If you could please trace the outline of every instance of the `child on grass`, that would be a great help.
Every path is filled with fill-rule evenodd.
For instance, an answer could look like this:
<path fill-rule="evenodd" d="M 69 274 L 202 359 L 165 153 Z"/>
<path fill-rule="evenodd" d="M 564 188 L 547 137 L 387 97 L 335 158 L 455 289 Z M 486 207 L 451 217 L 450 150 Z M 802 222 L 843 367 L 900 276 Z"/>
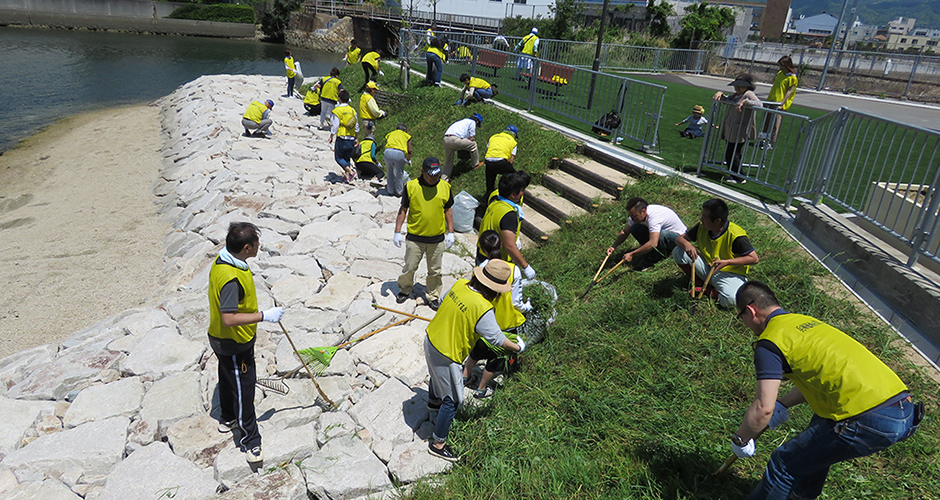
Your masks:
<path fill-rule="evenodd" d="M 687 137 L 691 139 L 705 136 L 702 127 L 708 123 L 707 119 L 703 117 L 704 109 L 701 105 L 695 105 L 693 108 L 692 115 L 674 125 L 678 127 L 684 123 L 688 123 L 687 128 L 680 132 L 680 137 Z"/>

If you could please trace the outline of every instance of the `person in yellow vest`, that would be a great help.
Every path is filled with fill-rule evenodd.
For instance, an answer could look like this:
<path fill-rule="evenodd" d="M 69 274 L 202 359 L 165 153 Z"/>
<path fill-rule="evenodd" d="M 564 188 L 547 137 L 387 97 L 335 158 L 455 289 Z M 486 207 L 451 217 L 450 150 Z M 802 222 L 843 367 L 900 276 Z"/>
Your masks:
<path fill-rule="evenodd" d="M 334 159 L 344 169 L 344 182 L 353 182 L 357 175 L 355 168 L 351 162 L 353 153 L 358 145 L 357 136 L 359 129 L 358 117 L 356 111 L 348 105 L 349 93 L 344 89 L 339 92 L 339 104 L 332 110 L 331 125 L 331 132 L 328 142 L 332 144 L 335 136 Z"/>
<path fill-rule="evenodd" d="M 490 137 L 487 146 L 487 150 L 484 158 L 486 185 L 486 192 L 490 193 L 495 189 L 497 176 L 501 174 L 507 174 L 515 171 L 513 164 L 517 151 L 518 128 L 514 125 L 508 125 L 504 130 Z"/>
<path fill-rule="evenodd" d="M 259 101 L 255 101 L 251 102 L 242 119 L 242 124 L 245 130 L 244 136 L 249 137 L 264 137 L 266 138 L 272 134 L 269 129 L 274 122 L 270 117 L 270 113 L 274 106 L 274 102 L 269 99 L 263 102 Z"/>
<path fill-rule="evenodd" d="M 747 499 L 815 499 L 820 495 L 830 467 L 837 463 L 872 454 L 909 438 L 917 429 L 923 417 L 923 404 L 913 402 L 908 388 L 894 372 L 858 341 L 838 329 L 812 317 L 788 312 L 782 309 L 774 294 L 766 284 L 754 280 L 743 285 L 736 294 L 738 317 L 759 339 L 753 344 L 757 383 L 756 394 L 732 440 L 731 446 L 737 457 L 751 458 L 756 450 L 755 440 L 764 428 L 776 429 L 789 419 L 789 408 L 806 402 L 815 414 L 805 430 L 780 446 L 773 452 L 761 481 Z M 778 393 L 783 379 L 791 381 L 794 387 L 781 397 Z"/>
<path fill-rule="evenodd" d="M 428 157 L 423 161 L 421 176 L 408 182 L 401 202 L 396 221 L 393 243 L 399 248 L 405 243 L 405 261 L 402 272 L 397 281 L 399 291 L 396 298 L 398 303 L 404 303 L 412 294 L 414 283 L 414 276 L 422 257 L 425 257 L 428 275 L 427 280 L 426 303 L 435 312 L 439 307 L 442 284 L 442 261 L 444 251 L 452 247 L 455 240 L 452 208 L 454 200 L 450 184 L 440 179 L 441 169 L 438 159 L 434 157 Z M 407 217 L 407 237 L 401 231 Z"/>
<path fill-rule="evenodd" d="M 320 87 L 320 82 L 323 79 L 317 79 L 317 82 L 309 87 L 304 98 L 304 107 L 307 112 L 308 116 L 319 116 L 321 112 Z"/>
<path fill-rule="evenodd" d="M 262 461 L 261 438 L 255 414 L 254 401 L 256 374 L 254 351 L 257 323 L 264 321 L 277 323 L 285 310 L 281 307 L 276 307 L 259 312 L 257 296 L 252 274 L 246 261 L 258 255 L 260 231 L 255 225 L 243 221 L 230 224 L 227 235 L 226 244 L 210 268 L 208 290 L 210 322 L 208 330 L 209 345 L 218 359 L 218 386 L 220 413 L 219 431 L 227 433 L 237 428 L 236 445 L 245 452 L 247 461 L 254 464 Z"/>
<path fill-rule="evenodd" d="M 511 293 L 502 293 L 493 303 L 497 323 L 510 339 L 517 338 L 517 329 L 527 321 L 524 314 L 532 309 L 531 303 L 523 300 L 522 287 L 522 274 L 518 265 L 511 264 Z M 463 376 L 466 385 L 469 381 L 472 371 L 478 360 L 487 359 L 480 381 L 474 394 L 475 399 L 484 399 L 493 395 L 493 389 L 488 386 L 496 374 L 506 369 L 507 362 L 512 363 L 516 362 L 515 353 L 508 355 L 504 349 L 495 349 L 486 341 L 480 338 L 474 346 L 464 363 Z M 489 258 L 478 265 L 484 268 L 490 260 L 501 260 L 502 244 L 500 235 L 495 230 L 485 230 L 479 236 L 480 245 Z"/>
<path fill-rule="evenodd" d="M 728 220 L 729 212 L 727 204 L 722 200 L 715 198 L 703 202 L 699 223 L 690 228 L 676 239 L 676 247 L 673 251 L 673 258 L 686 275 L 691 277 L 692 270 L 691 265 L 695 265 L 697 281 L 692 290 L 699 291 L 711 268 L 716 268 L 705 293 L 717 300 L 720 306 L 727 309 L 733 308 L 737 291 L 747 280 L 747 275 L 751 266 L 758 263 L 759 257 L 743 228 Z"/>
<path fill-rule="evenodd" d="M 767 98 L 768 102 L 762 103 L 765 108 L 787 111 L 791 106 L 799 83 L 796 68 L 790 56 L 784 55 L 776 62 L 780 68 L 775 77 Z M 772 144 L 776 142 L 782 119 L 782 115 L 766 114 L 763 130 L 758 136 L 759 146 L 763 149 L 772 148 Z"/>
<path fill-rule="evenodd" d="M 445 44 L 439 38 L 433 37 L 426 49 L 427 72 L 425 80 L 426 84 L 440 87 L 443 71 L 443 64 L 446 60 Z"/>
<path fill-rule="evenodd" d="M 375 82 L 370 81 L 365 84 L 365 89 L 360 99 L 359 108 L 360 115 L 365 122 L 366 127 L 370 124 L 374 127 L 376 120 L 385 116 L 386 112 L 380 109 L 375 98 L 378 88 Z"/>
<path fill-rule="evenodd" d="M 518 57 L 517 62 L 517 67 L 516 80 L 522 79 L 521 75 L 524 70 L 531 72 L 533 65 L 533 58 L 538 56 L 539 46 L 538 27 L 533 27 L 530 33 L 522 38 L 514 49 L 524 55 Z"/>
<path fill-rule="evenodd" d="M 437 412 L 433 433 L 429 443 L 429 454 L 455 463 L 459 458 L 445 442 L 457 411 L 464 401 L 463 391 L 462 363 L 477 340 L 482 337 L 491 344 L 518 353 L 525 349 L 524 341 L 513 342 L 505 337 L 498 324 L 493 304 L 501 294 L 510 292 L 511 267 L 503 260 L 492 260 L 484 267 L 476 267 L 470 280 L 462 279 L 457 281 L 444 298 L 439 309 L 427 327 L 424 350 L 430 376 L 428 391 L 428 409 Z"/>
<path fill-rule="evenodd" d="M 365 136 L 359 143 L 360 154 L 358 158 L 355 158 L 355 167 L 360 177 L 364 179 L 370 179 L 374 177 L 380 181 L 385 175 L 378 163 L 376 155 L 377 147 L 374 135 L 374 126 L 368 123 L 365 126 Z"/>
<path fill-rule="evenodd" d="M 386 145 L 383 154 L 388 176 L 386 191 L 393 196 L 402 196 L 410 176 L 404 169 L 405 164 L 411 164 L 412 144 L 412 137 L 407 131 L 407 126 L 403 123 L 399 123 L 396 129 L 385 136 Z"/>
<path fill-rule="evenodd" d="M 294 58 L 292 57 L 292 53 L 289 49 L 285 49 L 285 55 L 284 62 L 287 79 L 287 94 L 283 97 L 292 97 L 294 94 L 294 87 L 296 74 L 296 67 Z"/>
<path fill-rule="evenodd" d="M 364 74 L 364 82 L 375 82 L 378 76 L 381 72 L 379 65 L 380 54 L 375 51 L 371 51 L 362 56 L 362 66 Z"/>
<path fill-rule="evenodd" d="M 531 181 L 529 174 L 524 171 L 517 171 L 500 178 L 499 192 L 495 191 L 489 196 L 489 202 L 479 227 L 481 233 L 488 230 L 498 231 L 501 238 L 501 258 L 518 265 L 527 279 L 534 279 L 536 275 L 534 268 L 530 265 L 521 253 L 520 246 L 520 238 L 521 224 L 523 218 L 522 199 L 524 191 Z M 488 256 L 478 238 L 476 257 L 477 265 L 486 260 Z"/>
<path fill-rule="evenodd" d="M 357 42 L 353 39 L 352 39 L 346 53 L 344 59 L 347 65 L 354 64 L 360 61 L 361 49 L 357 47 Z"/>
<path fill-rule="evenodd" d="M 465 85 L 461 92 L 461 96 L 458 102 L 467 105 L 478 101 L 482 102 L 485 99 L 494 97 L 494 86 L 480 78 L 472 77 L 468 74 L 464 73 L 459 77 L 459 81 Z"/>
<path fill-rule="evenodd" d="M 337 105 L 339 93 L 343 88 L 341 80 L 338 77 L 340 73 L 339 69 L 335 67 L 330 70 L 330 76 L 322 80 L 319 85 L 319 89 L 321 102 L 321 119 L 320 130 L 328 130 L 333 108 Z"/>

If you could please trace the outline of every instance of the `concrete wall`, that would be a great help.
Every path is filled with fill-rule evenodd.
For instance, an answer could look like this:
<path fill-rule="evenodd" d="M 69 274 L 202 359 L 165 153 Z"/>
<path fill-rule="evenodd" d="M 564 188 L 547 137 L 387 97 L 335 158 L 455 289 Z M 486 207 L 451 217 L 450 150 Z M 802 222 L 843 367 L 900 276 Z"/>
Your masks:
<path fill-rule="evenodd" d="M 0 25 L 16 25 L 117 30 L 146 33 L 250 38 L 255 36 L 255 26 L 251 24 L 171 19 L 164 18 L 178 7 L 187 4 L 144 0 L 0 0 Z"/>

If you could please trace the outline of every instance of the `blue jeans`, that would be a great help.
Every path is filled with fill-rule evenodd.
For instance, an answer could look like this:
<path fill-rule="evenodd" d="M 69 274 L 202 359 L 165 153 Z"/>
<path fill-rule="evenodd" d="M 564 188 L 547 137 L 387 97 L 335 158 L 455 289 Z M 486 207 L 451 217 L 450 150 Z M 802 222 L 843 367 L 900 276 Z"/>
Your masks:
<path fill-rule="evenodd" d="M 344 139 L 340 137 L 335 138 L 334 155 L 335 160 L 341 167 L 346 168 L 351 166 L 350 161 L 352 155 L 355 148 L 355 139 Z"/>
<path fill-rule="evenodd" d="M 840 462 L 873 454 L 910 437 L 917 428 L 912 426 L 914 404 L 906 400 L 898 404 L 889 406 L 846 421 L 838 422 L 814 416 L 809 425 L 801 434 L 780 446 L 773 452 L 762 479 L 757 488 L 748 496 L 746 500 L 786 500 L 791 494 L 803 498 L 812 499 L 819 496 L 831 465 Z"/>
<path fill-rule="evenodd" d="M 444 442 L 448 436 L 450 427 L 456 415 L 457 409 L 457 403 L 448 395 L 443 398 L 435 424 L 432 440 L 439 443 Z M 435 397 L 433 387 L 429 380 L 429 397 Z"/>
<path fill-rule="evenodd" d="M 474 99 L 479 100 L 493 97 L 493 88 L 488 88 L 486 89 L 475 89 L 473 96 Z"/>
<path fill-rule="evenodd" d="M 428 69 L 426 79 L 430 83 L 439 85 L 441 82 L 443 70 L 443 63 L 440 57 L 433 53 L 427 51 L 426 56 Z"/>

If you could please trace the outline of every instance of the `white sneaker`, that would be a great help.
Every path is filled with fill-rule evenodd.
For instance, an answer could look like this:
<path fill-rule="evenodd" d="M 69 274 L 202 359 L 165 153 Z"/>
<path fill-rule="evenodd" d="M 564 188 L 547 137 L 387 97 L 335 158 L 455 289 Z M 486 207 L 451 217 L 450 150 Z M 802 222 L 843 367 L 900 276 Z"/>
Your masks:
<path fill-rule="evenodd" d="M 246 456 L 247 462 L 252 463 L 261 462 L 263 461 L 262 454 L 261 446 L 257 446 L 246 451 Z"/>
<path fill-rule="evenodd" d="M 221 433 L 228 433 L 232 432 L 232 429 L 236 427 L 237 423 L 236 419 L 228 422 L 220 422 L 218 425 L 218 431 Z"/>

